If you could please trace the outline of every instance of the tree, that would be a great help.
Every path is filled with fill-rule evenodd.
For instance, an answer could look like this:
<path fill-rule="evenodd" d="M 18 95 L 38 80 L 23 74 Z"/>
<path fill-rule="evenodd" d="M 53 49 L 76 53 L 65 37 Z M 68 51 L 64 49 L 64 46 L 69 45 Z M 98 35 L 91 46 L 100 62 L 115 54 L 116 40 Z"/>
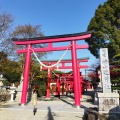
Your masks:
<path fill-rule="evenodd" d="M 12 36 L 16 38 L 20 38 L 20 39 L 22 38 L 26 40 L 26 39 L 31 38 L 38 37 L 42 37 L 44 36 L 41 30 L 41 26 L 40 25 L 36 25 L 34 26 L 30 24 L 25 24 L 27 25 L 20 25 L 16 27 L 12 34 Z M 21 68 L 21 74 L 22 72 L 21 77 L 23 76 L 23 72 L 25 59 L 25 54 L 19 54 L 17 60 L 19 60 L 19 61 Z M 33 45 L 33 47 L 37 48 L 37 47 L 41 48 L 46 47 L 46 44 L 36 44 L 38 45 Z M 21 49 L 26 47 L 26 45 L 20 45 L 18 46 L 14 45 L 15 47 L 13 48 L 17 49 Z M 39 58 L 44 56 L 48 53 L 45 52 L 43 53 L 38 53 L 37 55 Z M 35 74 L 35 70 L 34 72 L 31 70 L 32 72 L 31 71 L 31 75 L 32 77 L 34 73 Z M 30 64 L 32 65 L 31 69 L 32 69 L 35 67 L 32 67 L 36 65 L 34 64 Z M 31 59 L 34 60 L 35 62 L 35 59 Z M 34 58 L 34 56 L 31 57 Z"/>
<path fill-rule="evenodd" d="M 119 68 L 120 66 L 120 53 L 116 55 L 115 55 L 112 60 L 112 64 L 118 67 L 118 69 L 116 71 L 120 72 Z"/>
<path fill-rule="evenodd" d="M 4 61 L 4 57 L 5 58 L 2 53 L 4 53 L 5 56 L 5 54 L 9 55 L 11 53 L 12 49 L 10 49 L 11 45 L 10 46 L 11 41 L 10 41 L 11 27 L 14 19 L 13 18 L 11 14 L 4 12 L 0 12 L 0 60 L 1 62 Z"/>
<path fill-rule="evenodd" d="M 8 55 L 2 51 L 1 53 L 0 51 L 0 61 L 1 63 L 5 61 L 6 60 Z"/>
<path fill-rule="evenodd" d="M 26 39 L 30 38 L 39 37 L 43 37 L 44 36 L 41 30 L 41 26 L 40 25 L 36 25 L 34 26 L 30 24 L 24 24 L 26 25 L 21 25 L 17 26 L 13 32 L 13 35 L 16 37 L 21 39 L 22 38 Z"/>
<path fill-rule="evenodd" d="M 26 40 L 29 38 L 39 37 L 43 37 L 44 35 L 41 30 L 41 26 L 40 25 L 36 25 L 34 26 L 30 24 L 26 24 L 24 25 L 20 25 L 16 27 L 12 34 L 12 37 L 18 38 L 19 40 L 19 38 L 22 39 L 22 38 Z M 35 44 L 37 45 L 33 45 L 33 47 L 38 48 L 42 48 L 48 46 L 45 44 Z M 17 49 L 21 49 L 27 47 L 24 45 L 20 45 L 18 46 L 14 45 L 14 48 Z M 39 57 L 42 57 L 46 55 L 46 52 L 42 52 L 36 55 L 39 55 Z"/>
<path fill-rule="evenodd" d="M 120 89 L 120 84 L 119 86 L 120 80 L 120 54 L 118 54 L 114 56 L 111 63 L 110 76 L 111 74 L 111 81 L 114 86 L 111 87 L 114 89 Z"/>
<path fill-rule="evenodd" d="M 17 62 L 9 60 L 8 58 L 4 63 L 3 61 L 0 67 L 0 72 L 4 74 L 5 78 L 7 78 L 8 81 L 12 83 L 15 82 L 13 83 L 18 82 L 20 81 L 20 73 L 21 73 L 19 68 L 19 64 Z"/>
<path fill-rule="evenodd" d="M 88 27 L 88 30 L 94 30 L 94 34 L 92 36 L 90 40 L 86 40 L 86 41 L 89 45 L 89 49 L 92 54 L 98 58 L 99 58 L 99 49 L 102 48 L 108 48 L 109 52 L 109 58 L 111 58 L 115 55 L 119 53 L 120 53 L 120 0 L 108 0 L 108 1 L 103 4 L 105 5 L 99 5 L 98 9 L 95 12 L 95 16 L 92 18 Z"/>
<path fill-rule="evenodd" d="M 91 65 L 90 67 L 91 68 L 87 70 L 87 68 L 85 72 L 88 71 L 87 77 L 88 76 L 89 77 L 92 83 L 93 87 L 96 87 L 100 81 L 98 74 L 99 68 L 100 70 L 100 65 L 98 61 L 96 63 Z"/>

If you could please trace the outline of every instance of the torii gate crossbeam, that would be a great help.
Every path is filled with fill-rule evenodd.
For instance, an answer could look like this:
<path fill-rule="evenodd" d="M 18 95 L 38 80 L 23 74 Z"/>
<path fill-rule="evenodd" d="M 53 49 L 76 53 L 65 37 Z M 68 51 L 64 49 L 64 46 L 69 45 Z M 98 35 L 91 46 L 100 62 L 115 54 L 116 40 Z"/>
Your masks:
<path fill-rule="evenodd" d="M 53 48 L 52 43 L 48 43 L 52 45 L 48 45 L 48 47 L 42 48 L 33 48 L 31 49 L 35 52 L 40 52 L 53 51 L 59 51 L 66 50 L 68 47 L 68 50 L 71 50 L 70 44 L 69 46 L 59 47 L 54 47 Z M 86 45 L 77 45 L 76 43 L 76 49 L 84 49 L 89 48 L 89 46 L 85 44 Z M 20 49 L 22 50 L 17 50 L 17 53 L 26 53 L 27 51 L 27 49 Z M 32 52 L 32 51 L 31 50 L 31 52 Z"/>

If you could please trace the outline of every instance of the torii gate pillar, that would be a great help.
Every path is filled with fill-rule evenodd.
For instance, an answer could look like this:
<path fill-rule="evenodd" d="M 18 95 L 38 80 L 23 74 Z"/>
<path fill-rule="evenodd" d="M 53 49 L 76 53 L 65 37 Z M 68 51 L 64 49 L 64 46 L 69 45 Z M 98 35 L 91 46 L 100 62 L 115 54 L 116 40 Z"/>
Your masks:
<path fill-rule="evenodd" d="M 75 41 L 71 41 L 71 43 L 72 47 L 71 45 L 72 49 L 71 47 L 72 61 L 73 73 L 74 87 L 74 95 L 75 103 L 75 107 L 80 108 L 80 95 L 79 91 L 80 93 L 79 87 L 81 87 L 77 84 L 79 84 L 78 74 L 77 61 L 76 47 L 76 42 Z"/>
<path fill-rule="evenodd" d="M 24 77 L 23 82 L 22 93 L 21 100 L 21 104 L 23 107 L 26 103 L 26 99 L 28 87 L 28 83 L 29 75 L 30 67 L 31 53 L 30 51 L 31 45 L 27 45 L 28 50 L 26 54 L 26 58 L 24 72 Z"/>

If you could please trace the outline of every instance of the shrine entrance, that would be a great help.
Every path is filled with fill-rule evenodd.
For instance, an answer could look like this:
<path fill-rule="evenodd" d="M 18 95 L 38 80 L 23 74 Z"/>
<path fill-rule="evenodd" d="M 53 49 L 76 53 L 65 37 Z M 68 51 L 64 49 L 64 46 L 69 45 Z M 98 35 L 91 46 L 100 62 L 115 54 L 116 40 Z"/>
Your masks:
<path fill-rule="evenodd" d="M 65 64 L 72 63 L 72 60 L 70 59 L 63 59 L 59 62 L 61 65 L 53 67 L 49 70 L 48 75 L 47 85 L 46 96 L 46 100 L 50 100 L 51 99 L 50 96 L 50 87 L 51 87 L 50 84 L 51 83 L 50 78 L 52 77 L 51 75 L 53 74 L 55 78 L 54 79 L 53 81 L 56 82 L 53 84 L 55 84 L 52 88 L 53 88 L 52 90 L 52 94 L 53 93 L 55 92 L 53 90 L 55 90 L 54 88 L 56 84 L 56 92 L 56 96 L 60 97 L 60 88 L 62 88 L 62 96 L 64 93 L 64 87 L 65 85 L 65 90 L 67 95 L 67 91 L 71 91 L 74 92 L 74 88 L 73 90 L 74 86 L 73 77 L 73 71 L 71 74 L 65 73 L 58 74 L 54 73 L 54 71 L 52 70 L 57 69 L 55 70 L 64 69 L 72 69 L 72 66 L 70 64 L 68 65 Z M 81 65 L 82 62 L 88 62 L 89 57 L 84 57 L 86 58 L 78 58 L 77 60 L 78 76 L 79 80 L 78 78 L 79 83 L 80 87 L 79 85 L 80 91 L 79 90 L 80 95 L 80 99 L 82 97 L 83 87 L 82 89 L 83 84 L 82 86 L 83 82 L 83 76 L 81 76 L 80 71 L 81 69 L 85 69 L 88 68 L 88 65 Z M 51 66 L 55 64 L 55 62 L 56 64 L 58 60 L 42 60 L 42 64 L 43 63 L 47 65 L 51 65 Z M 44 67 L 42 67 L 42 70 L 48 70 L 48 68 Z"/>
<path fill-rule="evenodd" d="M 66 50 L 71 50 L 72 62 L 73 77 L 74 83 L 74 95 L 75 107 L 79 108 L 81 104 L 80 105 L 79 89 L 80 91 L 79 82 L 78 74 L 77 61 L 77 57 L 76 50 L 79 49 L 87 49 L 88 47 L 88 45 L 80 45 L 76 44 L 77 39 L 78 40 L 81 40 L 90 38 L 93 31 L 89 31 L 87 32 L 71 34 L 60 35 L 52 36 L 43 37 L 35 38 L 22 39 L 13 38 L 14 43 L 17 45 L 25 45 L 26 47 L 26 48 L 21 50 L 17 50 L 17 53 L 24 53 L 26 54 L 26 58 L 24 72 L 23 83 L 22 94 L 21 101 L 21 105 L 25 105 L 26 103 L 26 98 L 28 86 L 29 75 L 30 69 L 31 53 L 39 52 L 56 51 Z M 69 41 L 70 43 L 70 45 L 69 46 L 57 47 L 53 47 L 53 43 L 60 42 L 66 42 Z M 43 43 L 48 43 L 48 47 L 44 48 L 33 48 L 32 45 L 37 44 L 45 44 Z M 49 66 L 48 68 L 50 68 Z"/>

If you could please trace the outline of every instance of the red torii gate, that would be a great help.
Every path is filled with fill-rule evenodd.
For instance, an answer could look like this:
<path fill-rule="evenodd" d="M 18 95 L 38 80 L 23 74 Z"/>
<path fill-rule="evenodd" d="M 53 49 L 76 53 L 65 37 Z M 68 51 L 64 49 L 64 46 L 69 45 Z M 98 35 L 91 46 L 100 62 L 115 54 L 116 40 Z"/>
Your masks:
<path fill-rule="evenodd" d="M 77 58 L 76 49 L 83 49 L 88 48 L 88 45 L 77 45 L 76 42 L 77 40 L 81 40 L 90 38 L 93 31 L 87 31 L 89 32 L 85 32 L 72 34 L 59 35 L 53 36 L 41 37 L 33 38 L 23 39 L 13 38 L 14 43 L 17 45 L 26 45 L 26 49 L 16 51 L 19 53 L 26 53 L 26 59 L 25 63 L 24 76 L 22 92 L 21 103 L 22 106 L 26 104 L 26 98 L 28 86 L 28 82 L 30 67 L 31 54 L 34 50 L 34 52 L 39 52 L 54 51 L 58 51 L 67 49 L 68 47 L 69 46 L 59 47 L 54 47 L 53 48 L 52 43 L 59 42 L 64 42 L 71 41 L 71 47 L 69 47 L 70 50 L 71 48 L 72 60 L 73 75 L 74 81 L 74 86 L 75 102 L 75 107 L 80 107 L 80 102 L 78 88 L 79 90 L 78 79 L 79 79 L 78 76 L 77 60 L 76 62 Z M 49 44 L 47 48 L 32 48 L 32 45 L 37 44 L 45 44 L 43 43 L 47 43 Z"/>
<path fill-rule="evenodd" d="M 73 76 L 71 74 L 66 74 L 66 73 L 64 74 L 63 72 L 62 75 L 60 74 L 60 79 L 61 79 L 61 81 L 60 82 L 57 82 L 57 79 L 56 79 L 56 83 L 57 85 L 56 85 L 59 88 L 59 90 L 58 89 L 56 89 L 56 95 L 60 95 L 60 83 L 62 83 L 62 95 L 64 95 L 64 92 L 63 91 L 64 91 L 64 87 L 63 86 L 64 86 L 64 84 L 66 84 L 66 94 L 68 92 L 68 84 L 70 84 L 70 88 L 72 88 L 73 91 L 73 87 L 75 87 L 73 86 L 74 84 L 73 84 Z M 79 92 L 80 92 L 80 98 L 82 98 L 82 94 L 84 90 L 84 85 L 83 84 L 87 84 L 87 82 L 84 81 L 83 79 L 83 76 L 77 76 L 80 77 L 80 91 Z M 58 75 L 58 74 L 57 75 Z M 61 81 L 62 81 L 62 82 Z M 59 83 L 59 84 L 58 84 Z"/>
<path fill-rule="evenodd" d="M 47 85 L 46 96 L 46 100 L 49 100 L 50 98 L 50 83 L 51 73 L 49 69 L 48 71 L 48 78 Z M 62 65 L 63 66 L 59 66 L 58 69 L 72 69 L 72 66 L 65 66 L 66 63 L 71 63 L 72 62 L 71 59 L 65 59 L 60 62 Z M 86 65 L 79 65 L 79 63 L 84 62 L 88 62 L 89 57 L 84 57 L 86 58 L 81 58 L 77 59 L 77 62 L 78 66 L 77 66 L 79 69 L 84 68 L 88 68 L 88 66 Z M 43 60 L 42 62 L 45 64 L 53 64 L 57 62 L 59 60 Z M 47 70 L 47 68 L 45 67 L 43 67 L 42 70 Z M 53 67 L 50 69 L 57 69 L 57 67 Z M 79 74 L 79 70 L 78 73 L 78 77 L 80 77 Z M 80 80 L 79 78 L 79 82 L 82 82 Z M 81 92 L 81 88 L 80 86 L 80 90 Z M 81 98 L 81 93 L 80 96 Z"/>
<path fill-rule="evenodd" d="M 58 66 L 59 69 L 72 69 L 72 68 L 71 64 L 70 66 L 65 66 L 66 63 L 72 63 L 72 60 L 70 59 L 63 59 L 65 60 L 61 60 L 60 64 L 61 62 L 62 66 Z M 45 64 L 53 64 L 57 62 L 59 60 L 43 60 L 41 61 Z M 84 57 L 86 58 L 81 58 L 77 59 L 77 62 L 78 64 L 82 62 L 88 62 L 89 57 Z M 79 68 L 88 68 L 88 66 L 86 65 L 78 65 Z M 51 68 L 53 69 L 57 69 L 57 66 L 53 67 Z M 46 68 L 44 67 L 41 69 L 46 70 Z"/>

